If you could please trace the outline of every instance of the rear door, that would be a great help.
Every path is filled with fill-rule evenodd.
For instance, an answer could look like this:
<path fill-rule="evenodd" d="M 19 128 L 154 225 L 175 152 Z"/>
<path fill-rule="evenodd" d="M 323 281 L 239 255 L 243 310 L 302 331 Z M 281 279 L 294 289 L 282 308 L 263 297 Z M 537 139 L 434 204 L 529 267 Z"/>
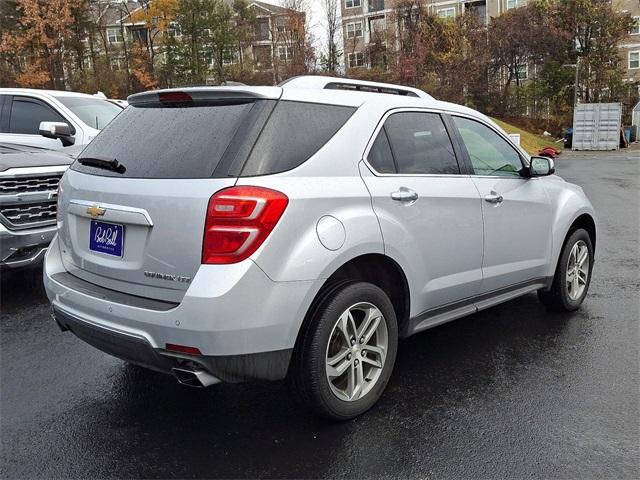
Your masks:
<path fill-rule="evenodd" d="M 62 181 L 60 238 L 63 243 L 63 257 L 67 270 L 81 278 L 108 288 L 136 295 L 179 302 L 201 264 L 202 246 L 206 211 L 210 197 L 219 190 L 235 184 L 237 176 L 230 174 L 247 157 L 261 123 L 273 107 L 276 101 L 260 98 L 224 99 L 188 102 L 181 96 L 176 96 L 177 101 L 147 102 L 130 106 L 111 122 L 82 153 Z"/>
<path fill-rule="evenodd" d="M 482 198 L 482 209 L 484 221 L 484 249 L 482 293 L 518 286 L 523 283 L 540 280 L 543 276 L 551 255 L 552 237 L 551 233 L 552 207 L 540 178 L 522 177 L 523 161 L 521 155 L 498 131 L 478 120 L 459 116 L 452 116 L 453 122 L 456 126 L 466 150 L 466 155 L 474 174 L 472 178 Z"/>
<path fill-rule="evenodd" d="M 373 207 L 380 221 L 386 252 L 401 263 L 411 286 L 413 316 L 475 295 L 480 289 L 483 244 L 481 207 L 478 192 L 471 178 L 461 169 L 443 118 L 439 113 L 423 111 L 401 111 L 392 113 L 385 118 L 366 157 L 366 168 L 361 169 L 363 178 L 372 196 Z"/>

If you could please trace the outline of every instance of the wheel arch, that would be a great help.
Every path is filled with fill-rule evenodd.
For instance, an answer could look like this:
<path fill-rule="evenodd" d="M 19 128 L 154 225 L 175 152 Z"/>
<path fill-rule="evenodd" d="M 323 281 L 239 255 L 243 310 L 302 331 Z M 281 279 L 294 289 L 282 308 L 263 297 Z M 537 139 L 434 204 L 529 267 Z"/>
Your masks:
<path fill-rule="evenodd" d="M 572 222 L 564 238 L 562 248 L 571 234 L 576 230 L 580 228 L 584 229 L 589 235 L 594 253 L 595 255 L 596 245 L 596 238 L 597 234 L 595 220 L 590 214 L 586 213 L 582 213 Z"/>
<path fill-rule="evenodd" d="M 342 264 L 325 280 L 312 301 L 306 313 L 296 339 L 297 346 L 313 316 L 317 310 L 334 291 L 351 282 L 362 281 L 371 283 L 382 289 L 389 297 L 394 307 L 398 324 L 398 331 L 403 332 L 402 327 L 408 322 L 410 314 L 410 293 L 408 281 L 404 272 L 398 263 L 388 256 L 380 253 L 370 253 L 357 256 Z"/>

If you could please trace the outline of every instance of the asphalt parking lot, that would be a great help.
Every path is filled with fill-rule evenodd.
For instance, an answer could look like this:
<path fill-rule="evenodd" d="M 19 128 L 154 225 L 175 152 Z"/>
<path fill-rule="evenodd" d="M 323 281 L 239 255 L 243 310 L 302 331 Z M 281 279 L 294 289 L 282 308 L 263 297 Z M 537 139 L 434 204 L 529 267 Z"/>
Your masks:
<path fill-rule="evenodd" d="M 583 186 L 599 214 L 596 264 L 590 293 L 581 310 L 569 315 L 549 314 L 532 295 L 431 330 L 401 342 L 395 373 L 385 395 L 374 409 L 354 421 L 338 424 L 315 419 L 292 402 L 284 383 L 229 384 L 198 390 L 178 385 L 173 378 L 132 367 L 87 346 L 68 333 L 61 333 L 51 319 L 39 272 L 2 274 L 0 376 L 1 477 L 6 478 L 240 477 L 463 478 L 640 478 L 640 352 L 640 149 L 608 153 L 564 153 L 557 162 L 559 175 Z"/>

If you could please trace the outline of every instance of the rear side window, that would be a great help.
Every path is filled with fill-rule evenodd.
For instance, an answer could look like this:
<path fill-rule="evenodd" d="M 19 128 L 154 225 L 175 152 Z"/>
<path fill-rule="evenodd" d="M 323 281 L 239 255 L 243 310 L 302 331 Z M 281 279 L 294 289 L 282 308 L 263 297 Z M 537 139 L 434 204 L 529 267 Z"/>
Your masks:
<path fill-rule="evenodd" d="M 24 98 L 15 97 L 12 102 L 9 125 L 9 132 L 17 134 L 28 134 L 39 135 L 39 124 L 44 121 L 53 122 L 63 122 L 68 123 L 67 120 L 50 107 L 38 101 Z"/>
<path fill-rule="evenodd" d="M 236 103 L 201 106 L 157 107 L 131 106 L 120 113 L 83 151 L 79 158 L 115 159 L 126 168 L 123 174 L 75 162 L 71 169 L 97 175 L 140 178 L 210 178 L 223 157 L 243 121 L 247 120 L 252 109 L 260 102 L 245 101 Z"/>
<path fill-rule="evenodd" d="M 305 162 L 333 137 L 357 109 L 350 107 L 288 101 L 280 101 L 275 108 L 252 151 L 250 156 L 242 171 L 242 176 L 254 176 L 278 173 L 290 170 Z"/>
<path fill-rule="evenodd" d="M 452 144 L 440 115 L 435 113 L 406 112 L 393 114 L 386 121 L 384 127 L 388 137 L 395 162 L 399 174 L 459 174 L 460 172 Z"/>
<path fill-rule="evenodd" d="M 394 164 L 391 150 L 387 136 L 384 128 L 382 128 L 378 134 L 367 157 L 369 164 L 379 173 L 396 173 L 396 169 Z"/>

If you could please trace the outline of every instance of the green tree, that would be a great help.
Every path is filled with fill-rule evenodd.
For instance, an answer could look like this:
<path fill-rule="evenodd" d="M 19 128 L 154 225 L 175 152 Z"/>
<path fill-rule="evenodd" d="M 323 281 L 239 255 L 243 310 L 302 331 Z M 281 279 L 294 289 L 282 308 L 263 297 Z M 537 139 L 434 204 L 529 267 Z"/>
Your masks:
<path fill-rule="evenodd" d="M 624 40 L 633 24 L 631 16 L 627 13 L 617 12 L 611 2 L 588 0 L 559 0 L 556 17 L 562 29 L 569 33 L 570 37 L 567 47 L 568 56 L 578 65 L 578 97 L 585 102 L 598 102 L 602 98 L 616 98 L 623 90 L 622 81 L 624 70 L 620 57 L 618 45 Z"/>
<path fill-rule="evenodd" d="M 175 18 L 176 33 L 170 42 L 168 60 L 175 69 L 176 82 L 180 84 L 205 84 L 212 73 L 218 83 L 225 80 L 224 67 L 224 57 L 228 51 L 234 49 L 236 41 L 232 20 L 233 10 L 222 0 L 181 0 L 178 7 Z"/>

